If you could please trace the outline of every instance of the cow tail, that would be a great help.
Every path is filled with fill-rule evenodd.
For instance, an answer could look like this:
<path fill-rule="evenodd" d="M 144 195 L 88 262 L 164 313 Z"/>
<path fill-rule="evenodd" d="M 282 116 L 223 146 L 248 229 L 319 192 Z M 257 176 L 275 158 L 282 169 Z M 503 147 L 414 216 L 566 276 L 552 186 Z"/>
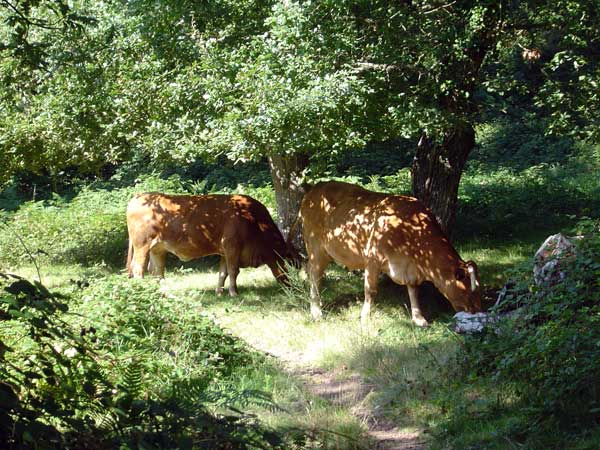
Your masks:
<path fill-rule="evenodd" d="M 286 240 L 286 245 L 289 247 L 293 247 L 292 240 L 293 237 L 301 221 L 301 218 L 300 211 L 292 224 L 289 230 Z"/>
<path fill-rule="evenodd" d="M 297 228 L 301 223 L 302 219 L 300 211 L 299 211 L 295 220 L 292 224 L 289 230 L 286 240 L 286 245 L 290 248 L 294 248 L 292 243 L 292 239 L 295 234 Z M 301 187 L 305 195 L 315 186 L 307 182 L 302 182 Z"/>
<path fill-rule="evenodd" d="M 131 238 L 129 239 L 128 248 L 127 263 L 126 265 L 128 273 L 129 278 L 133 277 L 132 269 L 131 265 L 133 256 L 133 244 Z"/>

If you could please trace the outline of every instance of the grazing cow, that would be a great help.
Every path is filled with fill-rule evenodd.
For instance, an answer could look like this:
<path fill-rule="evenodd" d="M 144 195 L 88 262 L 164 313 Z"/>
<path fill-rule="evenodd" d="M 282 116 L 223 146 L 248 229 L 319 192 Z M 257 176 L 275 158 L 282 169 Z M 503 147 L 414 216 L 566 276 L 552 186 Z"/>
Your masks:
<path fill-rule="evenodd" d="M 142 278 L 147 266 L 155 276 L 163 277 L 167 251 L 173 253 L 181 260 L 186 261 L 212 254 L 221 254 L 218 283 L 216 292 L 221 295 L 226 277 L 230 276 L 229 295 L 237 295 L 236 280 L 240 267 L 257 267 L 266 263 L 278 281 L 286 281 L 286 276 L 282 269 L 284 260 L 293 256 L 265 206 L 251 197 L 242 195 L 169 195 L 158 193 L 146 193 L 134 196 L 127 206 L 127 223 L 129 235 L 129 245 L 127 266 L 130 277 Z"/>
<path fill-rule="evenodd" d="M 380 273 L 385 272 L 395 283 L 407 285 L 411 305 L 413 322 L 420 326 L 428 325 L 418 305 L 417 287 L 424 281 L 431 281 L 445 296 L 457 311 L 478 312 L 481 306 L 477 267 L 474 262 L 464 262 L 457 253 L 441 230 L 435 218 L 422 203 L 415 198 L 369 191 L 356 185 L 334 181 L 319 183 L 310 189 L 303 198 L 300 213 L 309 260 L 309 274 L 311 285 L 311 314 L 316 319 L 321 317 L 319 289 L 320 280 L 327 265 L 332 261 L 342 264 L 352 270 L 364 270 L 365 301 L 361 314 L 361 321 L 365 322 L 369 315 L 372 301 L 377 292 L 377 284 Z"/>

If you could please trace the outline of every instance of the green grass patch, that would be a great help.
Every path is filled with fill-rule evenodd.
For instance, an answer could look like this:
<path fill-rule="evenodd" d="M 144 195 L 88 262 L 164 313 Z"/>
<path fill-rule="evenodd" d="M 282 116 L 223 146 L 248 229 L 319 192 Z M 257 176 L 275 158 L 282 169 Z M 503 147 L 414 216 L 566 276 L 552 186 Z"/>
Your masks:
<path fill-rule="evenodd" d="M 347 411 L 332 405 L 305 391 L 300 380 L 284 370 L 279 361 L 271 356 L 251 348 L 243 341 L 213 323 L 214 314 L 206 306 L 214 297 L 213 290 L 217 274 L 208 267 L 203 271 L 175 270 L 163 284 L 156 279 L 130 280 L 125 276 L 74 266 L 41 267 L 49 284 L 56 291 L 69 296 L 69 315 L 65 317 L 75 330 L 94 330 L 95 349 L 116 385 L 134 384 L 138 397 L 166 399 L 181 408 L 193 401 L 206 407 L 213 414 L 231 413 L 231 409 L 240 410 L 250 419 L 255 416 L 260 420 L 256 425 L 277 434 L 282 441 L 281 448 L 340 449 L 368 448 L 364 425 Z M 261 279 L 244 270 L 245 279 L 241 280 L 241 286 L 250 278 L 265 289 L 276 291 L 273 280 Z M 36 274 L 35 267 L 19 268 L 21 275 Z M 20 347 L 18 331 L 6 345 Z M 177 290 L 170 284 L 177 280 Z"/>

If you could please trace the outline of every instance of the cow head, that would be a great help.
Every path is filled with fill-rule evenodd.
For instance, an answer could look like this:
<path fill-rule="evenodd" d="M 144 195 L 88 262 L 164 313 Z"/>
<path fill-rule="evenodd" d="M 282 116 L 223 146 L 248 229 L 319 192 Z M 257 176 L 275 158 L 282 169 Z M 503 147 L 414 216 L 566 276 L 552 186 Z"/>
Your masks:
<path fill-rule="evenodd" d="M 274 257 L 273 261 L 268 264 L 273 274 L 277 281 L 286 284 L 288 283 L 287 271 L 291 268 L 300 269 L 302 266 L 303 259 L 299 252 L 291 244 L 287 244 L 284 250 L 280 252 L 274 251 L 273 253 Z"/>
<path fill-rule="evenodd" d="M 481 292 L 479 280 L 479 275 L 477 265 L 472 261 L 465 262 L 461 261 L 455 271 L 455 279 L 452 284 L 452 294 L 449 298 L 451 304 L 456 311 L 466 311 L 471 313 L 475 313 L 481 311 Z"/>

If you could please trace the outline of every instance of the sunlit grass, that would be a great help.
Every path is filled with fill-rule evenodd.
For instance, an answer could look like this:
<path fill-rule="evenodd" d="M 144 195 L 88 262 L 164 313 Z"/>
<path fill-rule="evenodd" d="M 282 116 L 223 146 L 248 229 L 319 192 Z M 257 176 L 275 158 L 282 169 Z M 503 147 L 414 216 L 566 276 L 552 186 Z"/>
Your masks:
<path fill-rule="evenodd" d="M 503 241 L 481 240 L 473 240 L 462 243 L 458 243 L 457 249 L 464 260 L 473 260 L 478 264 L 480 272 L 480 276 L 482 284 L 487 287 L 501 287 L 507 280 L 507 271 L 532 260 L 535 252 L 543 242 L 547 234 L 535 236 L 529 240 Z"/>
<path fill-rule="evenodd" d="M 308 303 L 293 304 L 275 282 L 267 269 L 245 270 L 241 274 L 238 282 L 240 297 L 217 296 L 212 293 L 216 278 L 215 274 L 200 274 L 167 278 L 162 288 L 185 296 L 192 284 L 206 293 L 202 308 L 227 330 L 249 342 L 252 346 L 282 359 L 292 371 L 295 367 L 316 367 L 334 372 L 338 378 L 350 377 L 354 372 L 360 374 L 367 382 L 377 386 L 365 401 L 369 408 L 396 418 L 397 424 L 409 430 L 422 429 L 424 412 L 411 407 L 415 399 L 424 400 L 423 387 L 438 380 L 436 368 L 446 363 L 456 351 L 457 345 L 444 320 L 434 321 L 431 327 L 424 330 L 415 327 L 405 306 L 407 300 L 404 288 L 389 286 L 390 282 L 384 282 L 367 326 L 362 326 L 359 319 L 362 302 L 362 277 L 358 274 L 353 274 L 332 266 L 326 277 L 323 294 L 325 317 L 316 323 L 309 318 Z"/>
<path fill-rule="evenodd" d="M 169 301 L 180 302 L 188 309 L 211 318 L 227 331 L 243 339 L 253 347 L 277 358 L 267 358 L 266 362 L 239 369 L 235 375 L 236 389 L 262 390 L 270 393 L 280 409 L 270 409 L 252 405 L 248 407 L 269 425 L 278 428 L 326 429 L 332 431 L 328 441 L 315 443 L 316 448 L 369 448 L 365 435 L 366 425 L 346 407 L 336 406 L 308 392 L 299 377 L 302 368 L 310 367 L 329 371 L 342 380 L 357 374 L 372 386 L 372 391 L 362 402 L 375 415 L 383 415 L 404 430 L 419 430 L 428 439 L 427 430 L 436 430 L 435 442 L 444 442 L 446 434 L 461 437 L 451 443 L 461 449 L 487 442 L 490 448 L 502 448 L 493 434 L 496 427 L 510 431 L 513 422 L 509 413 L 495 417 L 488 417 L 498 394 L 493 387 L 451 378 L 452 361 L 460 347 L 460 339 L 449 328 L 449 314 L 433 310 L 432 325 L 426 329 L 415 328 L 410 319 L 406 290 L 383 276 L 368 326 L 362 326 L 359 319 L 363 298 L 362 274 L 331 265 L 327 271 L 323 287 L 324 319 L 316 323 L 310 318 L 308 298 L 291 297 L 276 283 L 268 268 L 242 269 L 238 279 L 239 297 L 216 296 L 217 262 L 209 257 L 192 269 L 169 266 L 164 281 L 147 276 L 146 283 L 160 283 L 161 290 Z M 483 285 L 498 288 L 506 281 L 505 271 L 530 259 L 538 245 L 537 237 L 527 241 L 498 242 L 477 240 L 457 244 L 462 258 L 478 261 Z M 65 291 L 77 290 L 76 280 L 103 278 L 115 271 L 103 266 L 91 267 L 57 265 L 41 267 L 43 280 L 49 287 Z M 37 277 L 35 268 L 27 266 L 12 272 L 31 278 Z"/>

